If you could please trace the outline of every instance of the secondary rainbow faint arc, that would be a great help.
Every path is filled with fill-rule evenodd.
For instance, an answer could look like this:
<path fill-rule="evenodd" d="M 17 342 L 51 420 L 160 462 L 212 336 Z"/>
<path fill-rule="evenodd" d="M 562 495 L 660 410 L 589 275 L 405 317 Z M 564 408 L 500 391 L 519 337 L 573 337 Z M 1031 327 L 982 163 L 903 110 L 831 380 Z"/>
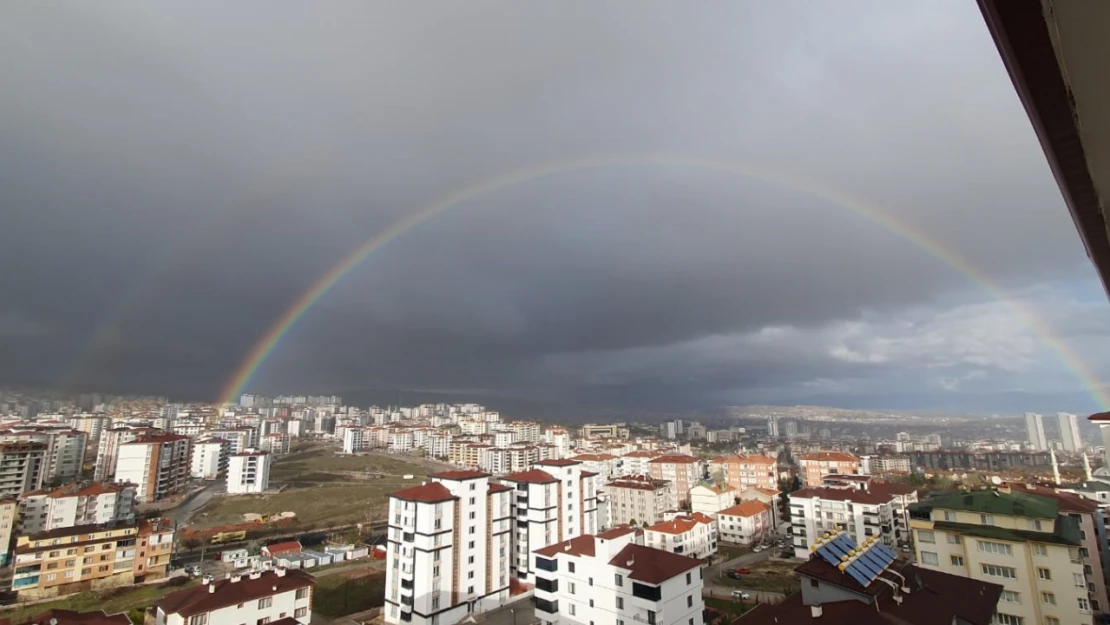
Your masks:
<path fill-rule="evenodd" d="M 687 167 L 721 172 L 759 180 L 797 191 L 848 210 L 880 225 L 938 259 L 1010 307 L 1060 359 L 1103 410 L 1110 410 L 1110 396 L 1080 357 L 1056 335 L 1051 326 L 1034 311 L 1012 297 L 991 278 L 945 246 L 861 200 L 841 192 L 822 188 L 808 182 L 761 170 L 744 164 L 675 155 L 643 154 L 629 154 L 592 157 L 541 164 L 500 175 L 452 192 L 415 211 L 369 239 L 323 274 L 273 323 L 244 359 L 222 391 L 219 400 L 225 403 L 233 402 L 287 333 L 335 284 L 372 254 L 402 234 L 455 205 L 510 187 L 545 177 L 577 170 L 609 166 L 655 165 Z"/>

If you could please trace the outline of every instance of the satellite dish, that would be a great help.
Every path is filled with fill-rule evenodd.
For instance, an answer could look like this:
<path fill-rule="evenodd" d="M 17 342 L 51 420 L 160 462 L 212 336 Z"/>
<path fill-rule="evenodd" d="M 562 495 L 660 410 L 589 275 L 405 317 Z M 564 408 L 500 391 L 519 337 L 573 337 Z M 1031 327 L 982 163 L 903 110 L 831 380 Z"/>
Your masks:
<path fill-rule="evenodd" d="M 991 477 L 990 480 L 994 485 L 1001 485 L 1002 481 L 1000 477 L 996 475 Z"/>

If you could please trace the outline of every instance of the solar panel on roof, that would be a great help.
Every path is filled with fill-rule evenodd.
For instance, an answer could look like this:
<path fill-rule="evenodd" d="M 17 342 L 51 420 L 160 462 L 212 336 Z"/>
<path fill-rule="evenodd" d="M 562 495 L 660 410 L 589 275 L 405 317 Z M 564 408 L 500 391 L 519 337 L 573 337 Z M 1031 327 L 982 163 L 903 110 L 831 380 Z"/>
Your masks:
<path fill-rule="evenodd" d="M 870 583 L 870 579 L 868 579 L 863 576 L 857 571 L 849 567 L 845 572 L 862 586 L 866 586 Z"/>
<path fill-rule="evenodd" d="M 884 555 L 888 562 L 892 562 L 897 558 L 897 554 L 885 544 L 877 544 L 874 548 Z"/>

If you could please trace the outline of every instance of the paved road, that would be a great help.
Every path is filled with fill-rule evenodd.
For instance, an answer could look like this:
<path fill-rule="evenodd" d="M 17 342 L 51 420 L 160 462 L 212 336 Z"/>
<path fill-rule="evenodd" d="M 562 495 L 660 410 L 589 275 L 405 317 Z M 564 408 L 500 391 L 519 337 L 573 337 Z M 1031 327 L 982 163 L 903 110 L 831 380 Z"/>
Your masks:
<path fill-rule="evenodd" d="M 179 506 L 171 510 L 167 511 L 166 515 L 180 526 L 187 524 L 193 514 L 202 507 L 214 496 L 222 492 L 226 489 L 226 483 L 222 481 L 217 480 L 209 483 L 202 489 L 192 494 Z"/>

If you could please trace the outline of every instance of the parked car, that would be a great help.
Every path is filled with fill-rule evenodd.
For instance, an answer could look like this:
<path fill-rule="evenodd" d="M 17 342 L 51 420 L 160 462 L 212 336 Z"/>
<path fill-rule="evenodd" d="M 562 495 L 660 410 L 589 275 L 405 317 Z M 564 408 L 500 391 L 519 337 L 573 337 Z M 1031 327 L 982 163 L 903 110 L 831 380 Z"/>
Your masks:
<path fill-rule="evenodd" d="M 727 576 L 732 579 L 736 579 L 738 580 L 743 579 L 743 574 L 739 573 L 735 571 L 728 571 Z"/>
<path fill-rule="evenodd" d="M 756 545 L 752 550 L 752 551 L 757 553 L 763 551 L 764 547 L 761 545 Z"/>
<path fill-rule="evenodd" d="M 730 593 L 733 600 L 750 600 L 750 595 L 748 592 L 737 590 L 735 590 Z"/>
<path fill-rule="evenodd" d="M 736 568 L 735 572 L 742 575 L 746 574 L 750 574 L 751 572 L 749 568 Z"/>

